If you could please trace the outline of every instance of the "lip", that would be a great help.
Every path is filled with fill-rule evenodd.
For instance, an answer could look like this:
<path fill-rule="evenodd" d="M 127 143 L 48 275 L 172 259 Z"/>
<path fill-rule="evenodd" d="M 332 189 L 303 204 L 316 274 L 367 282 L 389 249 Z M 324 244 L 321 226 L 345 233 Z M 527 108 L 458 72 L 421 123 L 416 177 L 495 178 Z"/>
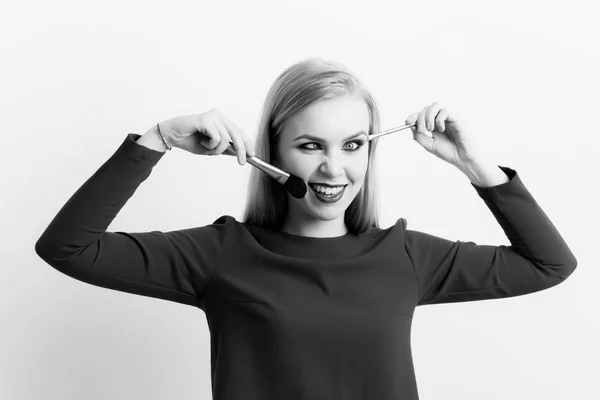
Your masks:
<path fill-rule="evenodd" d="M 331 184 L 312 182 L 308 182 L 308 185 L 316 185 L 325 186 L 333 188 L 335 188 L 344 186 L 344 187 L 348 185 L 346 184 Z"/>
<path fill-rule="evenodd" d="M 334 203 L 338 201 L 342 198 L 345 193 L 345 188 L 346 190 L 347 185 L 344 185 L 343 189 L 340 192 L 336 197 L 329 199 L 324 198 L 319 196 L 315 189 L 310 184 L 309 186 L 313 194 L 317 199 L 319 201 L 325 203 Z"/>

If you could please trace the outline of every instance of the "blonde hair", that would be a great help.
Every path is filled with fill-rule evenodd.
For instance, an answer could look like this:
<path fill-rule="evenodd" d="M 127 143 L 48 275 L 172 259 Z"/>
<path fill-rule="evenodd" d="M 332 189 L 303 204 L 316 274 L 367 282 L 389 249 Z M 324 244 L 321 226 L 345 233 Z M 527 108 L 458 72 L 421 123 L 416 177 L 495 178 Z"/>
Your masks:
<path fill-rule="evenodd" d="M 380 116 L 379 109 L 372 95 L 356 77 L 345 67 L 339 63 L 317 58 L 309 58 L 294 64 L 281 73 L 273 83 L 266 97 L 255 141 L 255 155 L 268 163 L 277 166 L 276 144 L 287 120 L 307 106 L 320 100 L 359 93 L 363 97 L 368 108 L 370 123 L 368 135 L 379 132 Z M 243 223 L 279 230 L 283 224 L 288 208 L 288 196 L 282 185 L 260 170 L 253 168 L 251 172 L 247 195 L 247 200 Z M 368 166 L 363 185 L 345 213 L 344 220 L 349 232 L 354 234 L 367 233 L 373 228 L 379 228 L 378 217 L 379 209 L 376 186 L 376 172 L 374 166 L 374 155 L 376 150 L 378 139 L 373 139 L 368 144 Z"/>

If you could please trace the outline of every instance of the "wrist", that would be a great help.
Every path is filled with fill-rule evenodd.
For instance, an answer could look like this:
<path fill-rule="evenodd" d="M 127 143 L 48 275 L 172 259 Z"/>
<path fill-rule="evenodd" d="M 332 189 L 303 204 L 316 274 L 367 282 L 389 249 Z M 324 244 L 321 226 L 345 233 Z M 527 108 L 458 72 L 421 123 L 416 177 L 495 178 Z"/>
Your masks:
<path fill-rule="evenodd" d="M 171 150 L 172 149 L 172 145 L 168 142 L 167 143 L 167 138 L 163 132 L 158 122 L 156 125 L 156 126 L 159 138 L 160 138 L 167 150 Z"/>
<path fill-rule="evenodd" d="M 471 161 L 462 163 L 459 168 L 474 185 L 484 188 L 487 188 L 500 185 L 509 181 L 510 180 L 506 174 L 501 170 L 497 164 L 487 161 Z"/>
<path fill-rule="evenodd" d="M 165 152 L 168 150 L 164 143 L 160 137 L 158 130 L 156 125 L 151 128 L 139 138 L 135 142 L 153 150 L 161 152 Z"/>

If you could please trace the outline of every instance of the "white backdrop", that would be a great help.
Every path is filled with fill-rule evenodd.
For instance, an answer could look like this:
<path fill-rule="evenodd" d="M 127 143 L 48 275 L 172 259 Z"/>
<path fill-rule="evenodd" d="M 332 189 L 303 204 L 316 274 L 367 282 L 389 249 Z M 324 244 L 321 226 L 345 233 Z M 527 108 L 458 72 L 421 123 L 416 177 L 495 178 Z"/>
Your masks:
<path fill-rule="evenodd" d="M 193 307 L 92 286 L 58 273 L 35 254 L 33 245 L 64 203 L 115 151 L 129 132 L 142 134 L 158 121 L 218 108 L 254 138 L 264 97 L 276 76 L 295 61 L 315 55 L 347 64 L 373 92 L 381 108 L 383 129 L 403 124 L 407 116 L 438 100 L 458 113 L 489 149 L 495 163 L 516 169 L 530 192 L 557 227 L 578 260 L 578 268 L 566 282 L 548 290 L 516 298 L 418 307 L 412 327 L 413 356 L 421 399 L 600 399 L 599 379 L 598 264 L 595 253 L 600 225 L 598 210 L 598 129 L 600 55 L 597 39 L 600 35 L 594 1 L 474 1 L 295 1 L 173 1 L 169 2 L 127 1 L 10 1 L 4 2 L 0 18 L 2 147 L 1 168 L 2 235 L 0 281 L 0 398 L 13 400 L 54 399 L 210 399 L 210 335 L 204 313 Z M 498 223 L 461 172 L 426 152 L 408 131 L 380 138 L 382 227 L 387 228 L 400 217 L 407 218 L 410 228 L 450 239 L 497 245 L 509 243 Z M 167 153 L 110 226 L 109 231 L 174 230 L 209 224 L 225 213 L 241 219 L 251 165 L 239 166 L 235 158 L 198 156 L 176 149 Z"/>

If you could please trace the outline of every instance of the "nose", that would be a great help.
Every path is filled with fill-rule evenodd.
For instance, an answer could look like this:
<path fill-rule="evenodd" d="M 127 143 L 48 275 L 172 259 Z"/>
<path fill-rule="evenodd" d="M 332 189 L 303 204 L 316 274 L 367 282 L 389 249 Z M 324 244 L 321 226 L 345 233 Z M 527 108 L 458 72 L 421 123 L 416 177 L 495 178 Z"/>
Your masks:
<path fill-rule="evenodd" d="M 342 175 L 343 171 L 342 163 L 339 160 L 339 158 L 330 156 L 326 156 L 321 164 L 319 169 L 321 173 L 322 173 L 328 177 L 334 178 Z"/>

